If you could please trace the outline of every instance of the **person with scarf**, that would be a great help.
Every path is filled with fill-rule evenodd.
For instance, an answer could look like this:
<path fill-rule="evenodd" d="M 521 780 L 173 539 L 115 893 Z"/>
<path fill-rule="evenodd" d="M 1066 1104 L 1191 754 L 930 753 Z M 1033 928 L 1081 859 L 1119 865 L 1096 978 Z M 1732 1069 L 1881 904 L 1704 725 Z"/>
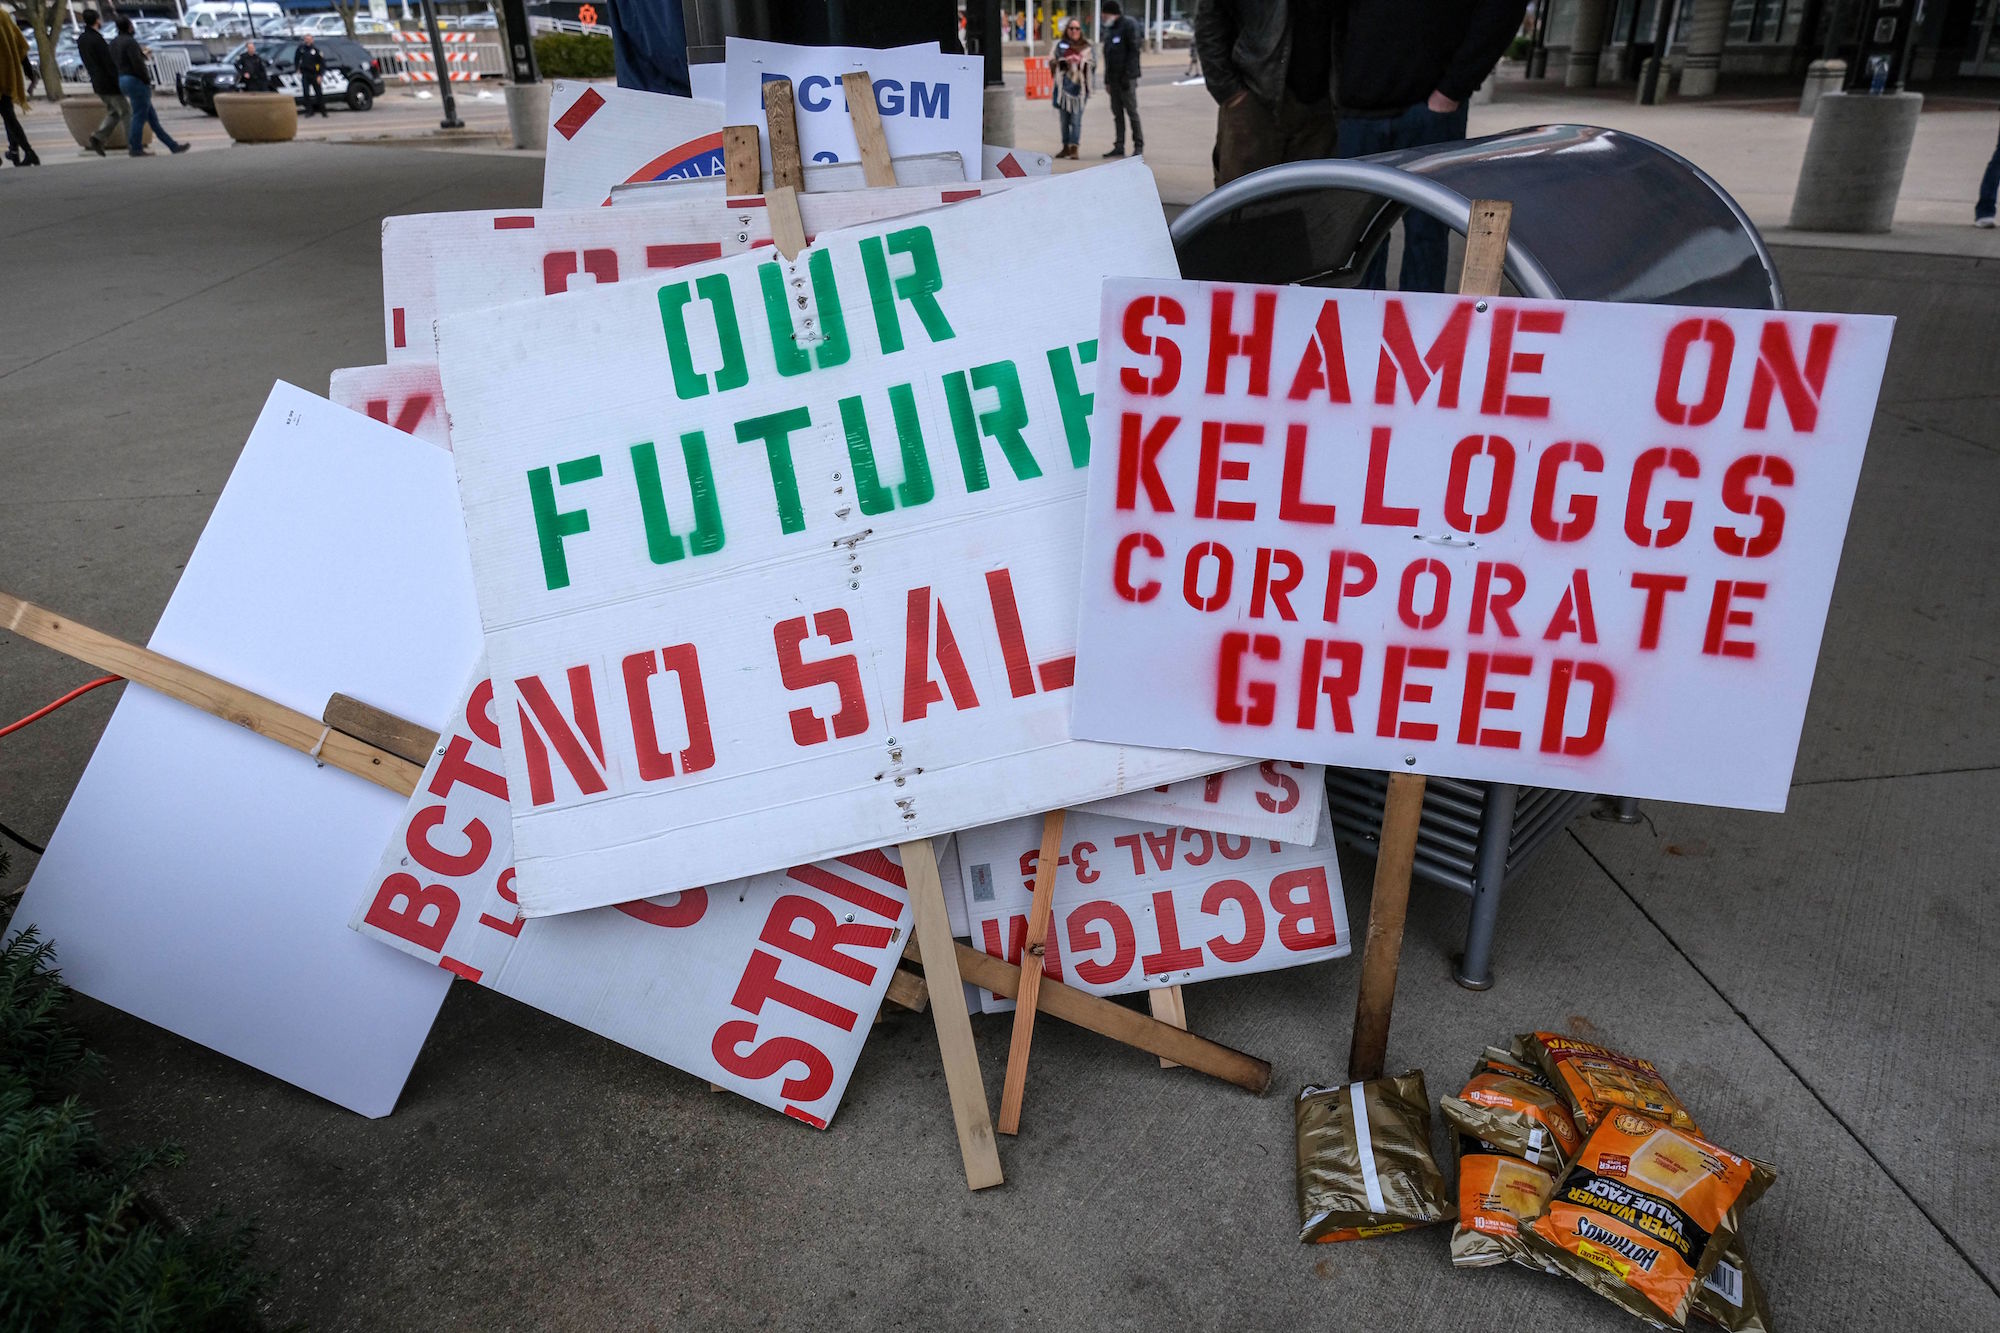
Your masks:
<path fill-rule="evenodd" d="M 1083 34 L 1082 22 L 1073 16 L 1067 22 L 1050 58 L 1050 67 L 1053 78 L 1053 100 L 1060 117 L 1062 148 L 1056 156 L 1073 160 L 1078 158 L 1084 107 L 1091 94 L 1093 66 L 1091 43 Z"/>
<path fill-rule="evenodd" d="M 25 66 L 28 50 L 25 38 L 7 11 L 0 8 L 0 121 L 4 121 L 7 146 L 4 154 L 16 167 L 40 165 L 40 160 L 28 139 L 16 113 L 16 105 L 25 110 L 29 106 Z"/>

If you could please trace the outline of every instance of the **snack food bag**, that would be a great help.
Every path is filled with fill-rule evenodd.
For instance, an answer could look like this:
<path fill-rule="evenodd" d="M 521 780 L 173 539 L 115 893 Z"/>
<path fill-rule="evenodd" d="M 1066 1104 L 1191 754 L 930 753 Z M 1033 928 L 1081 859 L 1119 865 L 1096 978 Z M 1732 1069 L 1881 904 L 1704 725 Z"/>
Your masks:
<path fill-rule="evenodd" d="M 1304 1087 L 1295 1104 L 1297 1186 L 1302 1242 L 1335 1242 L 1397 1232 L 1449 1219 L 1454 1211 L 1430 1146 L 1430 1108 L 1422 1072 L 1415 1072 L 1332 1088 Z"/>
<path fill-rule="evenodd" d="M 1539 1218 L 1521 1232 L 1531 1252 L 1636 1315 L 1664 1328 L 1684 1329 L 1702 1280 L 1714 1271 L 1735 1237 L 1740 1210 L 1759 1197 L 1775 1178 L 1771 1168 L 1634 1111 L 1611 1111 L 1592 1133 Z"/>
<path fill-rule="evenodd" d="M 1548 1266 L 1530 1252 L 1520 1236 L 1521 1227 L 1539 1217 L 1556 1186 L 1556 1178 L 1548 1168 L 1496 1150 L 1496 1146 L 1463 1136 L 1459 1137 L 1458 1219 L 1450 1243 L 1450 1260 L 1455 1267 L 1484 1267 L 1512 1260 L 1541 1271 Z"/>
<path fill-rule="evenodd" d="M 1495 1149 L 1559 1175 L 1583 1141 L 1569 1109 L 1543 1074 L 1513 1057 L 1510 1052 L 1489 1048 L 1458 1095 L 1441 1098 L 1441 1110 L 1446 1120 L 1463 1135 L 1481 1141 Z"/>
<path fill-rule="evenodd" d="M 1610 1110 L 1620 1108 L 1638 1111 L 1688 1133 L 1699 1134 L 1698 1127 L 1651 1062 L 1557 1033 L 1537 1032 L 1516 1039 L 1571 1108 L 1576 1125 L 1587 1136 Z"/>
<path fill-rule="evenodd" d="M 1764 1295 L 1749 1266 L 1740 1239 L 1732 1244 L 1696 1293 L 1693 1306 L 1695 1315 L 1732 1333 L 1772 1333 L 1773 1324 Z"/>

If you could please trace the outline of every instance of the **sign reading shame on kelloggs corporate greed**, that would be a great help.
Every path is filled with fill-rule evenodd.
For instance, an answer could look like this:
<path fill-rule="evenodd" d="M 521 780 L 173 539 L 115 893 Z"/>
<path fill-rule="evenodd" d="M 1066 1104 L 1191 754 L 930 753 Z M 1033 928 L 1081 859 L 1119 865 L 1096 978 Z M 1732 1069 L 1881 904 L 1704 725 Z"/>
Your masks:
<path fill-rule="evenodd" d="M 1076 735 L 1759 809 L 1783 809 L 1835 573 L 1893 326 L 1889 318 L 1117 280 L 1105 287 L 1074 724 Z"/>
<path fill-rule="evenodd" d="M 1074 743 L 1068 723 L 1100 279 L 1108 273 L 1172 274 L 1173 256 L 1150 172 L 1132 163 L 1042 182 L 924 216 L 825 233 L 793 263 L 767 252 L 440 321 L 439 352 L 513 805 L 518 896 L 531 917 L 712 883 L 1153 786 L 1229 766 L 1222 756 Z M 1074 260 L 1056 281 L 1029 282 L 1002 260 L 1019 237 L 1058 223 L 1074 237 Z"/>

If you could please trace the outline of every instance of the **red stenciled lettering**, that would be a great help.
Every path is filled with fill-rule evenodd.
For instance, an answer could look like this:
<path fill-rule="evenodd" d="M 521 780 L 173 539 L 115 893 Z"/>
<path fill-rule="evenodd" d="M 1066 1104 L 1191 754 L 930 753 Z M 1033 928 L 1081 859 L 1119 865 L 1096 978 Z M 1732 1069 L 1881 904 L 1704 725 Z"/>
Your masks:
<path fill-rule="evenodd" d="M 1751 609 L 1732 607 L 1736 599 L 1762 600 L 1768 587 L 1765 583 L 1725 580 L 1718 580 L 1715 585 L 1704 639 L 1703 654 L 1753 659 L 1757 650 L 1753 641 L 1727 638 L 1730 627 L 1749 627 L 1754 622 L 1754 613 Z"/>
<path fill-rule="evenodd" d="M 705 888 L 696 888 L 669 895 L 660 895 L 674 899 L 669 903 L 659 903 L 646 898 L 613 905 L 615 909 L 624 915 L 656 927 L 674 929 L 689 927 L 700 921 L 705 914 L 709 901 Z"/>
<path fill-rule="evenodd" d="M 1484 633 L 1487 614 L 1491 614 L 1496 632 L 1506 637 L 1518 637 L 1518 632 L 1511 615 L 1511 610 L 1519 601 L 1526 589 L 1526 577 L 1520 567 L 1510 562 L 1480 561 L 1475 568 L 1475 579 L 1468 620 L 1468 632 L 1474 634 Z M 1501 585 L 1497 591 L 1494 586 L 1497 580 Z"/>
<path fill-rule="evenodd" d="M 1563 466 L 1573 463 L 1585 473 L 1600 474 L 1605 464 L 1601 450 L 1589 442 L 1566 441 L 1557 443 L 1544 452 L 1538 467 L 1530 515 L 1533 531 L 1544 540 L 1558 543 L 1579 540 L 1592 530 L 1597 512 L 1597 497 L 1584 493 L 1571 493 L 1566 514 L 1559 519 L 1554 512 L 1558 474 Z"/>
<path fill-rule="evenodd" d="M 1751 387 L 1745 421 L 1745 429 L 1762 430 L 1766 428 L 1774 388 L 1782 398 L 1789 423 L 1794 432 L 1813 432 L 1816 428 L 1817 416 L 1838 329 L 1833 323 L 1816 323 L 1810 331 L 1804 366 L 1800 367 L 1785 323 L 1776 319 L 1766 322 L 1760 338 L 1758 360 Z"/>
<path fill-rule="evenodd" d="M 457 894 L 442 884 L 423 885 L 415 876 L 399 872 L 388 875 L 382 882 L 364 917 L 368 925 L 408 941 L 429 952 L 440 953 L 448 939 L 459 910 L 460 902 Z"/>
<path fill-rule="evenodd" d="M 1212 291 L 1209 349 L 1205 393 L 1215 395 L 1226 393 L 1230 361 L 1240 357 L 1248 362 L 1247 391 L 1253 397 L 1268 397 L 1273 333 L 1277 295 L 1274 291 L 1253 291 L 1250 331 L 1238 333 L 1232 325 L 1235 290 L 1220 286 Z"/>
<path fill-rule="evenodd" d="M 880 970 L 863 959 L 839 952 L 843 947 L 879 951 L 891 942 L 892 930 L 886 926 L 839 922 L 825 906 L 801 895 L 785 894 L 774 905 L 758 938 L 763 944 L 868 986 Z"/>
<path fill-rule="evenodd" d="M 1351 402 L 1339 313 L 1338 300 L 1326 299 L 1316 319 L 1314 332 L 1303 350 L 1287 397 L 1294 401 L 1304 401 L 1319 389 L 1325 388 L 1328 402 L 1343 404 Z"/>
<path fill-rule="evenodd" d="M 1656 411 L 1662 419 L 1676 426 L 1700 426 L 1714 420 L 1723 406 L 1735 347 L 1734 331 L 1722 320 L 1693 318 L 1678 322 L 1668 333 L 1663 351 L 1655 401 Z M 1707 363 L 1701 398 L 1691 404 L 1680 395 L 1691 350 L 1698 341 L 1706 347 Z"/>
<path fill-rule="evenodd" d="M 1378 735 L 1387 738 L 1427 741 L 1435 739 L 1438 733 L 1436 725 L 1426 722 L 1400 721 L 1400 710 L 1405 703 L 1424 704 L 1431 702 L 1434 690 L 1431 684 L 1405 681 L 1409 670 L 1443 670 L 1449 665 L 1449 649 L 1393 645 L 1386 648 L 1384 678 L 1378 713 Z"/>
<path fill-rule="evenodd" d="M 494 929 L 513 937 L 518 937 L 526 920 L 518 912 L 518 896 L 511 886 L 516 874 L 515 869 L 509 866 L 501 872 L 496 882 L 495 891 L 501 899 L 517 909 L 511 917 L 505 920 L 483 912 L 478 919 L 478 924 Z"/>
<path fill-rule="evenodd" d="M 1474 304 L 1470 300 L 1458 302 L 1427 351 L 1419 356 L 1402 299 L 1390 297 L 1385 300 L 1382 344 L 1378 361 L 1375 402 L 1389 406 L 1395 403 L 1398 374 L 1408 387 L 1412 404 L 1421 402 L 1435 373 L 1440 384 L 1435 406 L 1446 410 L 1456 407 Z"/>
<path fill-rule="evenodd" d="M 1115 507 L 1119 510 L 1137 509 L 1139 491 L 1143 486 L 1147 502 L 1155 513 L 1174 513 L 1170 496 L 1158 469 L 1158 457 L 1181 423 L 1179 416 L 1162 416 L 1142 431 L 1143 419 L 1138 413 L 1126 412 L 1121 415 Z"/>
<path fill-rule="evenodd" d="M 1242 880 L 1226 879 L 1214 882 L 1205 890 L 1201 905 L 1204 914 L 1219 918 L 1224 903 L 1235 902 L 1243 920 L 1243 932 L 1240 938 L 1232 941 L 1224 934 L 1219 934 L 1205 941 L 1205 947 L 1222 962 L 1235 964 L 1249 961 L 1262 950 L 1266 933 L 1265 918 L 1262 902 L 1251 886 Z"/>
<path fill-rule="evenodd" d="M 1156 976 L 1177 971 L 1188 971 L 1201 967 L 1204 958 L 1199 948 L 1186 947 L 1181 942 L 1175 902 L 1171 890 L 1159 890 L 1152 895 L 1155 925 L 1159 938 L 1159 950 L 1141 957 L 1141 968 L 1147 976 Z"/>
<path fill-rule="evenodd" d="M 1584 644 L 1595 644 L 1597 640 L 1592 599 L 1590 593 L 1587 570 L 1580 568 L 1573 571 L 1570 583 L 1566 588 L 1543 636 L 1545 641 L 1558 641 L 1566 634 L 1576 633 Z"/>
<path fill-rule="evenodd" d="M 1629 539 L 1641 547 L 1670 547 L 1682 540 L 1689 530 L 1693 507 L 1688 499 L 1670 499 L 1661 503 L 1662 526 L 1655 530 L 1646 523 L 1652 488 L 1657 473 L 1664 468 L 1683 478 L 1691 479 L 1700 476 L 1699 462 L 1690 451 L 1680 448 L 1655 447 L 1642 452 L 1634 463 L 1625 516 L 1625 530 Z"/>
<path fill-rule="evenodd" d="M 1027 648 L 1009 569 L 1003 568 L 987 572 L 985 577 L 1012 696 L 1018 698 L 1034 694 L 1036 677 Z M 1046 691 L 1067 688 L 1074 678 L 1074 654 L 1042 662 L 1039 666 L 1041 688 Z"/>
<path fill-rule="evenodd" d="M 1156 318 L 1165 326 L 1183 326 L 1186 322 L 1184 307 L 1170 297 L 1141 296 L 1127 306 L 1121 321 L 1121 331 L 1126 347 L 1139 356 L 1158 357 L 1159 370 L 1149 377 L 1136 367 L 1128 366 L 1120 370 L 1120 383 L 1127 392 L 1144 396 L 1163 396 L 1173 391 L 1181 376 L 1182 356 L 1179 345 L 1169 336 L 1148 334 L 1145 330 L 1147 320 Z"/>
<path fill-rule="evenodd" d="M 1524 309 L 1508 306 L 1496 311 L 1481 408 L 1484 414 L 1544 419 L 1549 413 L 1550 401 L 1547 397 L 1518 395 L 1508 391 L 1511 377 L 1541 374 L 1545 358 L 1544 352 L 1514 351 L 1516 336 L 1560 334 L 1565 312 L 1548 309 Z"/>
<path fill-rule="evenodd" d="M 678 752 L 682 771 L 692 774 L 714 766 L 715 751 L 696 648 L 692 643 L 684 643 L 626 656 L 621 665 L 640 778 L 643 782 L 659 781 L 676 776 L 675 757 L 662 748 L 652 700 L 651 679 L 656 673 L 677 678 L 689 743 Z"/>
<path fill-rule="evenodd" d="M 1142 834 L 1143 843 L 1152 856 L 1154 864 L 1160 871 L 1165 872 L 1172 870 L 1175 854 L 1175 839 L 1172 829 L 1157 833 L 1146 829 Z"/>
<path fill-rule="evenodd" d="M 1269 900 L 1278 917 L 1277 933 L 1280 943 L 1289 950 L 1299 953 L 1338 944 L 1336 921 L 1326 871 L 1322 865 L 1285 871 L 1275 876 L 1269 889 Z"/>
<path fill-rule="evenodd" d="M 1417 526 L 1419 519 L 1418 507 L 1391 506 L 1385 501 L 1385 492 L 1391 447 L 1391 427 L 1378 425 L 1372 428 L 1364 498 L 1363 524 L 1375 526 Z"/>
<path fill-rule="evenodd" d="M 1527 676 L 1532 669 L 1532 659 L 1525 655 L 1472 652 L 1467 655 L 1467 670 L 1457 739 L 1460 744 L 1494 748 L 1519 749 L 1522 733 L 1512 730 L 1482 729 L 1482 715 L 1487 709 L 1505 713 L 1515 706 L 1516 692 L 1488 689 L 1488 675 Z"/>
<path fill-rule="evenodd" d="M 1446 522 L 1457 531 L 1482 534 L 1494 531 L 1504 523 L 1509 508 L 1516 457 L 1514 446 L 1503 437 L 1495 435 L 1470 435 L 1463 438 L 1454 449 L 1449 469 L 1445 511 Z M 1490 457 L 1492 470 L 1482 512 L 1476 516 L 1469 512 L 1466 502 L 1472 463 L 1480 457 Z"/>
<path fill-rule="evenodd" d="M 1202 543 L 1190 549 L 1184 561 L 1183 597 L 1189 606 L 1200 611 L 1213 611 L 1227 602 L 1233 583 L 1233 556 L 1226 546 L 1211 541 Z M 1213 591 L 1204 595 L 1199 590 L 1203 564 L 1210 559 L 1214 560 L 1216 573 Z"/>
<path fill-rule="evenodd" d="M 444 755 L 440 758 L 427 789 L 433 796 L 446 797 L 460 783 L 465 783 L 486 794 L 501 800 L 507 799 L 508 790 L 504 777 L 470 761 L 471 742 L 465 736 L 453 736 L 447 744 Z"/>
<path fill-rule="evenodd" d="M 1337 623 L 1340 602 L 1345 599 L 1364 595 L 1374 588 L 1377 578 L 1377 568 L 1371 558 L 1361 552 L 1334 550 L 1329 553 L 1329 563 L 1322 617 L 1328 623 Z M 1355 576 L 1350 580 L 1346 574 L 1350 568 Z"/>
<path fill-rule="evenodd" d="M 905 681 L 902 720 L 908 722 L 924 719 L 932 705 L 943 700 L 943 689 L 929 676 L 932 656 L 931 612 L 933 603 L 929 585 L 909 590 L 907 601 Z M 979 700 L 941 602 L 936 606 L 936 658 L 956 709 L 963 712 L 979 706 Z"/>
<path fill-rule="evenodd" d="M 1717 547 L 1726 554 L 1748 558 L 1758 558 L 1769 554 L 1778 547 L 1784 531 L 1786 512 L 1781 502 L 1773 495 L 1751 493 L 1751 481 L 1762 479 L 1777 487 L 1791 487 L 1796 479 L 1787 459 L 1773 455 L 1749 455 L 1737 459 L 1725 472 L 1722 494 L 1723 503 L 1733 513 L 1755 516 L 1759 521 L 1759 528 L 1747 537 L 1736 529 L 1719 526 L 1713 530 Z"/>
<path fill-rule="evenodd" d="M 462 829 L 468 844 L 466 852 L 455 854 L 437 849 L 428 835 L 444 823 L 447 807 L 439 805 L 423 808 L 412 818 L 406 832 L 406 847 L 418 864 L 436 875 L 459 879 L 480 869 L 493 849 L 493 837 L 484 822 L 477 819 L 469 820 Z"/>
<path fill-rule="evenodd" d="M 1451 586 L 1451 571 L 1442 561 L 1427 557 L 1413 562 L 1406 567 L 1400 580 L 1398 600 L 1398 616 L 1404 623 L 1414 629 L 1429 630 L 1441 623 L 1448 612 Z M 1430 580 L 1428 609 L 1422 612 L 1416 611 L 1415 596 L 1418 579 L 1427 576 Z"/>
<path fill-rule="evenodd" d="M 869 715 L 857 659 L 850 653 L 807 663 L 801 649 L 809 635 L 807 617 L 797 616 L 778 622 L 772 629 L 783 687 L 795 692 L 828 684 L 837 687 L 837 708 L 831 719 L 831 737 L 846 738 L 868 730 Z M 803 747 L 823 743 L 830 739 L 828 724 L 811 706 L 790 710 L 787 716 L 795 743 Z M 853 642 L 849 613 L 843 608 L 833 608 L 816 613 L 811 620 L 811 634 L 837 646 Z"/>
<path fill-rule="evenodd" d="M 1156 578 L 1141 585 L 1131 583 L 1131 569 L 1134 553 L 1140 550 L 1155 559 L 1164 558 L 1164 547 L 1158 538 L 1149 533 L 1133 532 L 1121 538 L 1116 549 L 1113 577 L 1114 588 L 1123 599 L 1137 603 L 1148 602 L 1158 595 L 1162 586 Z"/>
<path fill-rule="evenodd" d="M 569 279 L 581 269 L 599 284 L 615 283 L 618 279 L 618 261 L 616 251 L 606 248 L 592 248 L 581 252 L 567 251 L 544 254 L 544 295 L 553 295 L 569 290 Z"/>
<path fill-rule="evenodd" d="M 1352 733 L 1354 729 L 1351 704 L 1359 689 L 1363 650 L 1359 643 L 1334 640 L 1307 639 L 1305 643 L 1302 664 L 1297 721 L 1298 730 L 1315 730 L 1319 697 L 1324 692 L 1337 733 Z"/>
<path fill-rule="evenodd" d="M 479 740 L 491 748 L 500 749 L 502 743 L 498 725 L 492 714 L 494 691 L 491 678 L 479 682 L 469 696 L 464 716 L 467 726 Z"/>
<path fill-rule="evenodd" d="M 797 1063 L 803 1070 L 798 1076 L 788 1077 L 780 1089 L 783 1097 L 800 1101 L 813 1101 L 824 1095 L 831 1087 L 835 1071 L 831 1060 L 806 1040 L 782 1035 L 757 1044 L 758 1027 L 755 1023 L 733 1019 L 719 1026 L 711 1042 L 711 1053 L 723 1069 L 739 1077 L 761 1082 Z M 747 1053 L 741 1049 L 745 1044 L 753 1047 Z"/>
<path fill-rule="evenodd" d="M 1542 752 L 1578 756 L 1594 754 L 1603 745 L 1615 692 L 1615 679 L 1610 669 L 1599 663 L 1559 659 L 1553 662 L 1541 744 Z M 1570 693 L 1574 682 L 1581 682 L 1591 689 L 1590 705 L 1583 732 L 1573 738 L 1564 735 Z"/>
<path fill-rule="evenodd" d="M 1281 640 L 1275 635 L 1231 631 L 1223 635 L 1218 659 L 1216 717 L 1222 723 L 1230 725 L 1268 726 L 1275 716 L 1276 686 L 1268 680 L 1241 681 L 1242 658 L 1248 653 L 1263 661 L 1278 661 L 1281 654 Z M 1247 712 L 1242 703 L 1246 696 L 1249 702 Z"/>
<path fill-rule="evenodd" d="M 1301 798 L 1300 787 L 1293 777 L 1283 771 L 1277 761 L 1261 761 L 1258 771 L 1265 784 L 1278 789 L 1282 794 L 1276 797 L 1265 791 L 1258 791 L 1255 795 L 1256 803 L 1268 813 L 1287 814 L 1297 807 Z"/>
<path fill-rule="evenodd" d="M 731 1001 L 735 1007 L 757 1016 L 767 1001 L 773 1001 L 797 1012 L 845 1031 L 852 1031 L 858 1018 L 855 1012 L 779 979 L 780 957 L 760 949 L 753 950 Z"/>
<path fill-rule="evenodd" d="M 567 673 L 574 715 L 574 725 L 555 703 L 544 681 L 538 675 L 520 679 L 515 684 L 524 705 L 519 709 L 532 804 L 538 806 L 553 803 L 555 798 L 549 752 L 551 745 L 581 794 L 593 794 L 607 790 L 604 755 L 589 666 L 572 666 Z"/>
<path fill-rule="evenodd" d="M 1123 909 L 1108 901 L 1094 900 L 1082 905 L 1069 915 L 1067 925 L 1071 972 L 1078 981 L 1090 985 L 1113 985 L 1130 972 L 1136 957 L 1136 940 L 1131 921 Z M 1108 946 L 1113 950 L 1108 962 L 1101 962 L 1081 955 Z"/>
<path fill-rule="evenodd" d="M 1238 837 L 1217 832 L 1216 837 L 1217 849 L 1224 858 L 1231 860 L 1243 859 L 1251 849 L 1251 840 L 1246 836 Z"/>
<path fill-rule="evenodd" d="M 1636 572 L 1631 576 L 1632 586 L 1646 595 L 1642 627 L 1638 647 L 1646 651 L 1656 650 L 1659 643 L 1666 593 L 1684 591 L 1689 580 L 1683 575 Z"/>
<path fill-rule="evenodd" d="M 1287 426 L 1279 516 L 1283 521 L 1328 525 L 1335 522 L 1336 506 L 1330 503 L 1317 503 L 1304 500 L 1301 495 L 1306 463 L 1308 432 L 1305 424 L 1295 422 Z"/>
<path fill-rule="evenodd" d="M 818 864 L 808 864 L 790 868 L 786 875 L 802 884 L 845 901 L 891 923 L 901 919 L 901 906 L 897 900 L 876 890 L 838 875 Z M 890 883 L 903 884 L 901 870 L 877 850 L 840 858 L 841 862 Z"/>
<path fill-rule="evenodd" d="M 1254 502 L 1218 499 L 1218 489 L 1221 482 L 1242 482 L 1249 478 L 1249 461 L 1240 458 L 1226 459 L 1221 455 L 1224 445 L 1263 445 L 1265 428 L 1259 423 L 1203 421 L 1201 425 L 1201 438 L 1194 514 L 1196 518 L 1229 521 L 1252 521 L 1257 509 Z"/>
<path fill-rule="evenodd" d="M 1250 613 L 1251 618 L 1264 619 L 1267 599 L 1284 621 L 1295 621 L 1297 617 L 1290 603 L 1290 593 L 1296 589 L 1303 577 L 1303 563 L 1299 556 L 1290 550 L 1259 547 L 1256 552 Z M 1274 566 L 1280 572 L 1273 578 Z"/>

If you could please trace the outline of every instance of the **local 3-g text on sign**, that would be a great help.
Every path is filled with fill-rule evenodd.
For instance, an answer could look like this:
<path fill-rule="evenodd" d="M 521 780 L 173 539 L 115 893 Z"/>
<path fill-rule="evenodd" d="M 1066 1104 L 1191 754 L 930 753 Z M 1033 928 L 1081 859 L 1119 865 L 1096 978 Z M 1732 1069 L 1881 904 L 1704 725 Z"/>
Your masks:
<path fill-rule="evenodd" d="M 1884 318 L 1116 281 L 1105 291 L 1075 726 L 1081 736 L 1764 808 L 1782 808 L 1838 556 L 1893 322 Z"/>

